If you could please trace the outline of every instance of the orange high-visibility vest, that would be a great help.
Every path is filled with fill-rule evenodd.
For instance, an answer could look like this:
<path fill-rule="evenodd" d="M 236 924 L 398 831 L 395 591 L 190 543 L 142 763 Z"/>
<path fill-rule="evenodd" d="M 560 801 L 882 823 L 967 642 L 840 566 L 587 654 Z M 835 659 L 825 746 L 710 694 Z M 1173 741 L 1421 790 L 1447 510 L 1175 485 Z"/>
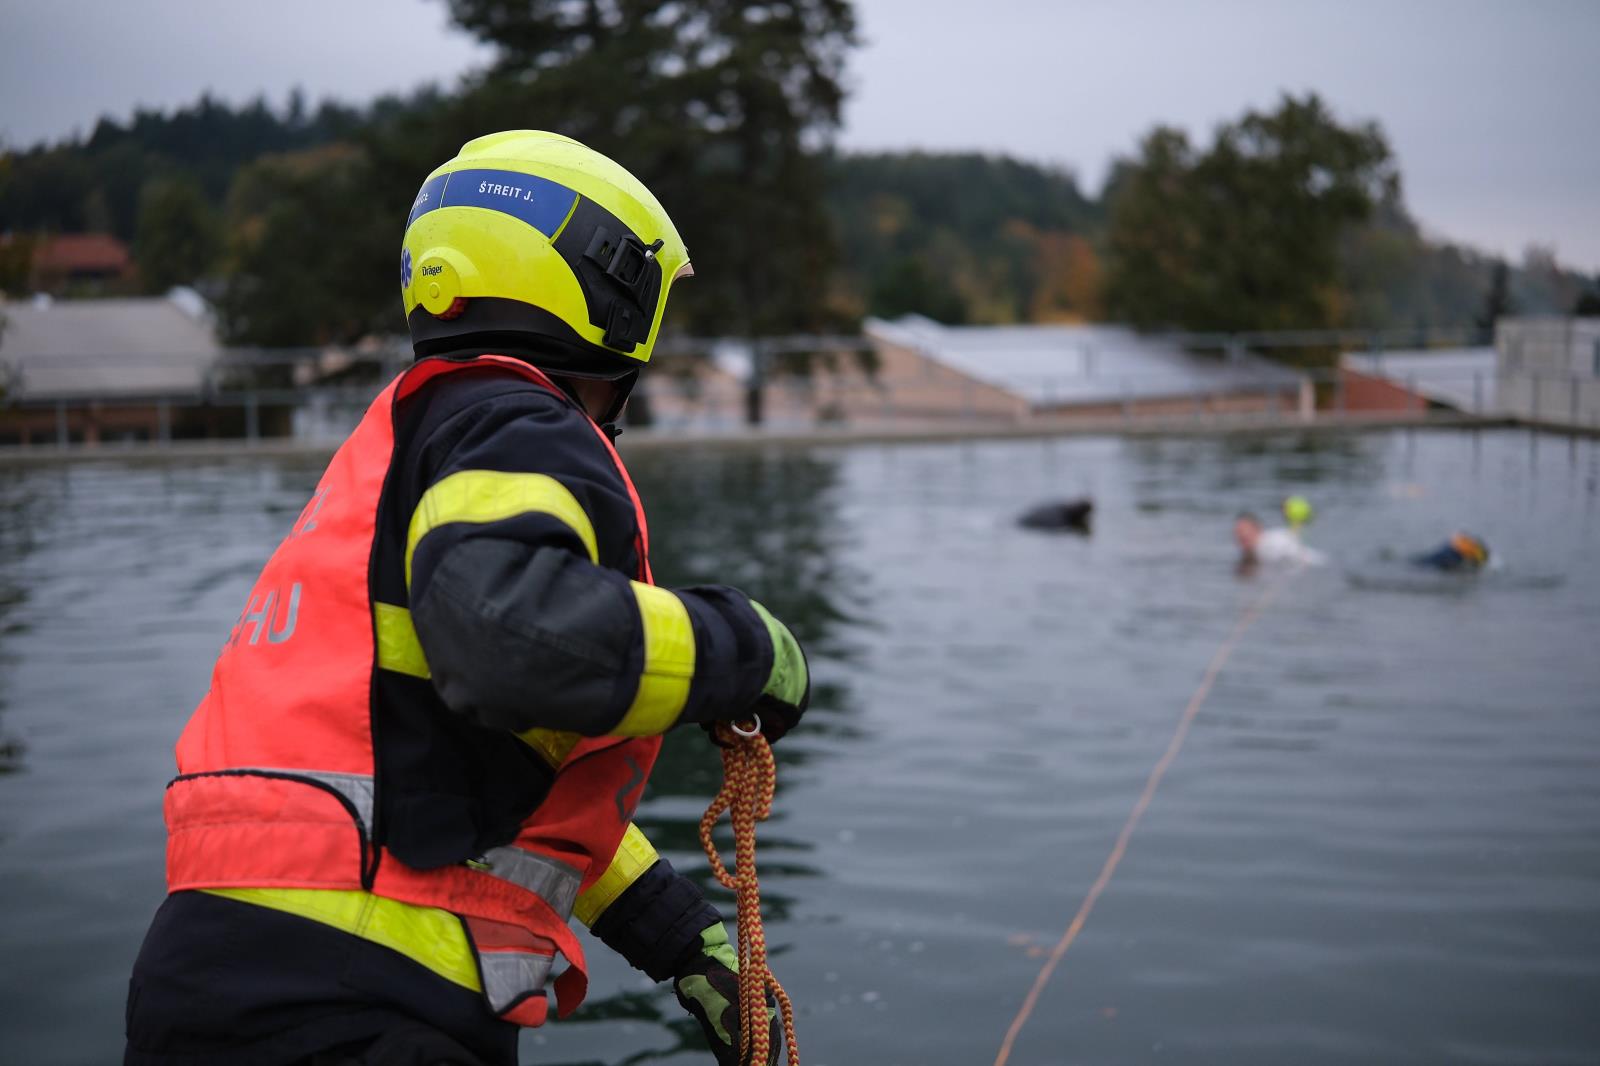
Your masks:
<path fill-rule="evenodd" d="M 567 922 L 578 894 L 600 877 L 614 856 L 659 750 L 660 737 L 579 739 L 563 734 L 543 746 L 558 768 L 549 791 L 513 839 L 466 863 L 425 870 L 407 867 L 375 841 L 374 817 L 384 782 L 375 772 L 372 704 L 380 644 L 399 627 L 416 643 L 405 608 L 374 603 L 371 580 L 379 502 L 394 452 L 394 406 L 435 377 L 471 367 L 499 366 L 570 400 L 537 368 L 503 356 L 482 356 L 471 360 L 424 359 L 397 377 L 370 406 L 359 426 L 335 454 L 300 520 L 268 561 L 216 664 L 209 688 L 176 746 L 179 775 L 168 786 L 165 803 L 168 890 L 253 887 L 359 889 L 406 903 L 444 909 L 461 916 L 477 957 L 484 995 L 495 1013 L 522 1026 L 540 1025 L 546 1018 L 545 983 L 558 951 L 571 964 L 555 981 L 559 1014 L 565 1016 L 582 1001 L 587 982 L 583 952 Z M 640 582 L 650 582 L 645 514 L 626 471 L 604 433 L 596 426 L 635 504 Z"/>

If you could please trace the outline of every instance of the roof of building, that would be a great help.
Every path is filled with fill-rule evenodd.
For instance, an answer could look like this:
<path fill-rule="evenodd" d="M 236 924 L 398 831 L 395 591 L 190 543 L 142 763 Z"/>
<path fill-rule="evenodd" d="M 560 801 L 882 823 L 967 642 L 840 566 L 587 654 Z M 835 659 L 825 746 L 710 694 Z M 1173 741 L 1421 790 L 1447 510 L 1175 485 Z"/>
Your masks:
<path fill-rule="evenodd" d="M 1432 401 L 1448 405 L 1462 411 L 1493 410 L 1496 400 L 1496 349 L 1492 347 L 1404 350 L 1351 353 L 1341 355 L 1341 365 L 1355 372 L 1386 379 Z"/>
<path fill-rule="evenodd" d="M 131 258 L 127 246 L 113 235 L 102 233 L 56 235 L 42 242 L 34 252 L 33 267 L 42 273 L 69 274 L 82 273 L 101 274 L 120 274 L 130 266 Z"/>
<path fill-rule="evenodd" d="M 222 353 L 210 326 L 190 295 L 179 290 L 169 297 L 53 301 L 45 297 L 25 302 L 0 302 L 0 375 L 9 380 L 13 395 L 29 400 L 170 395 L 197 392 L 203 385 L 206 373 Z"/>
<path fill-rule="evenodd" d="M 1096 324 L 1069 325 L 948 326 L 910 314 L 892 322 L 869 318 L 865 328 L 871 337 L 908 348 L 968 376 L 1020 396 L 1041 408 L 1111 403 L 1123 400 L 1216 395 L 1295 388 L 1301 377 L 1291 369 L 1248 354 L 1224 359 L 1194 354 L 1165 339 L 1141 335 L 1128 327 Z"/>

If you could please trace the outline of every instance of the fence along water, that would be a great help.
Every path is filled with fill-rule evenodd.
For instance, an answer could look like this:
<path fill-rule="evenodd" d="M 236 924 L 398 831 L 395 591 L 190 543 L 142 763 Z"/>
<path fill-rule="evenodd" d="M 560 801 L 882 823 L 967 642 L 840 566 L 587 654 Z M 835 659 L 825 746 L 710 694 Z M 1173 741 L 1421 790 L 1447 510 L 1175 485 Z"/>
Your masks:
<path fill-rule="evenodd" d="M 980 433 L 1004 427 L 1216 427 L 1259 425 L 1460 424 L 1464 421 L 1512 419 L 1552 427 L 1600 430 L 1600 353 L 1589 367 L 1492 355 L 1487 347 L 1463 349 L 1474 358 L 1442 358 L 1443 353 L 1392 354 L 1393 345 L 1417 339 L 1407 334 L 1281 333 L 1166 337 L 1196 354 L 1189 372 L 1177 374 L 1120 368 L 1117 350 L 1081 349 L 1055 369 L 1012 369 L 999 373 L 948 364 L 929 351 L 903 351 L 868 336 L 795 336 L 758 339 L 680 338 L 664 346 L 631 407 L 632 428 L 651 427 L 657 435 L 731 433 L 746 425 L 755 393 L 768 431 L 934 429 Z M 124 360 L 98 353 L 51 357 L 49 370 L 0 356 L 0 446 L 55 450 L 111 444 L 155 446 L 191 439 L 255 442 L 274 438 L 316 446 L 340 440 L 383 384 L 412 358 L 407 345 L 390 343 L 355 348 L 229 349 L 207 362 L 176 352 L 168 359 Z M 1364 340 L 1364 350 L 1340 356 L 1338 366 L 1295 367 L 1291 361 L 1321 359 Z M 1281 363 L 1243 363 L 1242 355 L 1261 351 L 1287 358 Z M 1429 342 L 1471 339 L 1433 333 Z"/>

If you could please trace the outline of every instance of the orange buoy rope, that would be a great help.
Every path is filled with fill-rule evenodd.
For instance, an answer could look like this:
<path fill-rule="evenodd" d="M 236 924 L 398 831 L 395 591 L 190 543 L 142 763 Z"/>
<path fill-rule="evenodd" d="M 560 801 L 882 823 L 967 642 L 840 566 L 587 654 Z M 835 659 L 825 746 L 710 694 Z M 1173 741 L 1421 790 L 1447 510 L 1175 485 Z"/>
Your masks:
<path fill-rule="evenodd" d="M 1098 899 L 1109 883 L 1125 853 L 1132 835 L 1152 800 L 1159 785 L 1181 749 L 1193 721 L 1221 671 L 1245 632 L 1265 609 L 1292 571 L 1287 571 L 1264 588 L 1242 613 L 1232 630 L 1212 658 L 1198 686 L 1180 717 L 1166 749 L 1151 771 L 1144 786 L 1100 871 L 1066 930 L 1049 954 L 1006 1034 L 993 1066 L 1006 1066 L 1018 1035 L 1032 1013 L 1045 986 L 1056 968 L 1084 926 Z"/>
<path fill-rule="evenodd" d="M 700 822 L 700 840 L 716 879 L 735 894 L 737 902 L 737 929 L 740 995 L 741 1058 L 746 1063 L 765 1066 L 771 1053 L 771 1033 L 766 1003 L 769 991 L 781 1012 L 788 1066 L 800 1066 L 792 1003 L 770 969 L 760 906 L 760 891 L 756 865 L 756 823 L 769 817 L 776 783 L 775 761 L 768 740 L 761 734 L 757 728 L 718 726 L 717 737 L 722 746 L 724 782 Z M 711 834 L 723 811 L 728 812 L 735 841 L 735 870 L 730 875 Z"/>

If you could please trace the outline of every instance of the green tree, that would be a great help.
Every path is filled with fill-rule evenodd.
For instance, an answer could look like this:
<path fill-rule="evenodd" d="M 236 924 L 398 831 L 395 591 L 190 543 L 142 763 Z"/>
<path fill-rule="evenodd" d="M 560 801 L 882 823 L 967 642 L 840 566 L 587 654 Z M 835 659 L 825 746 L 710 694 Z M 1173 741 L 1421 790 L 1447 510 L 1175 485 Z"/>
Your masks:
<path fill-rule="evenodd" d="M 148 292 L 164 292 L 175 285 L 192 283 L 208 275 L 216 265 L 221 247 L 220 222 L 197 181 L 182 175 L 151 180 L 142 192 L 134 248 L 134 253 L 143 286 Z"/>
<path fill-rule="evenodd" d="M 1515 306 L 1510 294 L 1510 273 L 1508 265 L 1501 259 L 1494 263 L 1489 290 L 1485 295 L 1483 308 L 1477 319 L 1478 328 L 1491 332 L 1500 318 L 1515 312 Z"/>
<path fill-rule="evenodd" d="M 1316 328 L 1334 325 L 1340 317 L 1340 240 L 1349 228 L 1367 220 L 1378 205 L 1398 200 L 1398 177 L 1387 143 L 1376 125 L 1340 126 L 1315 94 L 1301 99 L 1286 97 L 1272 113 L 1249 112 L 1238 121 L 1220 127 L 1210 148 L 1199 152 L 1182 132 L 1162 126 L 1146 137 L 1137 160 L 1119 165 L 1108 188 L 1110 222 L 1107 236 L 1106 305 L 1111 315 L 1139 326 L 1213 330 Z"/>
<path fill-rule="evenodd" d="M 696 261 L 696 278 L 675 296 L 675 321 L 697 333 L 754 336 L 828 328 L 837 322 L 827 299 L 837 256 L 825 207 L 823 149 L 840 121 L 845 58 L 855 39 L 855 17 L 849 0 L 798 0 L 758 5 L 699 0 L 662 4 L 647 0 L 574 3 L 567 0 L 449 0 L 454 21 L 497 49 L 496 62 L 454 111 L 470 121 L 454 124 L 457 134 L 478 134 L 494 128 L 536 125 L 570 135 L 620 160 L 644 181 L 671 212 Z M 759 374 L 746 406 L 751 422 L 762 417 Z"/>
<path fill-rule="evenodd" d="M 1072 238 L 1093 232 L 1100 223 L 1098 208 L 1082 194 L 1072 173 L 1016 160 L 973 153 L 911 153 L 842 154 L 831 159 L 827 174 L 829 207 L 840 239 L 846 276 L 857 291 L 867 294 L 869 311 L 883 316 L 914 310 L 943 321 L 1016 321 L 1035 317 L 1039 308 L 1052 308 L 1060 301 L 1060 253 Z M 924 280 L 936 289 L 920 297 L 909 287 Z"/>
<path fill-rule="evenodd" d="M 1571 313 L 1576 316 L 1600 316 L 1600 275 L 1597 275 L 1592 287 L 1586 288 L 1580 294 L 1572 308 Z"/>
<path fill-rule="evenodd" d="M 403 331 L 399 300 L 397 216 L 394 212 L 362 210 L 372 184 L 371 165 L 359 152 L 347 147 L 334 147 L 262 159 L 239 172 L 230 196 L 227 280 L 218 302 L 220 326 L 228 343 L 267 346 L 350 343 L 369 333 Z"/>
<path fill-rule="evenodd" d="M 944 275 L 928 268 L 919 258 L 906 256 L 891 264 L 876 277 L 871 292 L 871 308 L 874 313 L 887 318 L 894 318 L 907 314 L 919 314 L 948 325 L 964 324 L 966 320 L 966 307 L 960 295 Z"/>

